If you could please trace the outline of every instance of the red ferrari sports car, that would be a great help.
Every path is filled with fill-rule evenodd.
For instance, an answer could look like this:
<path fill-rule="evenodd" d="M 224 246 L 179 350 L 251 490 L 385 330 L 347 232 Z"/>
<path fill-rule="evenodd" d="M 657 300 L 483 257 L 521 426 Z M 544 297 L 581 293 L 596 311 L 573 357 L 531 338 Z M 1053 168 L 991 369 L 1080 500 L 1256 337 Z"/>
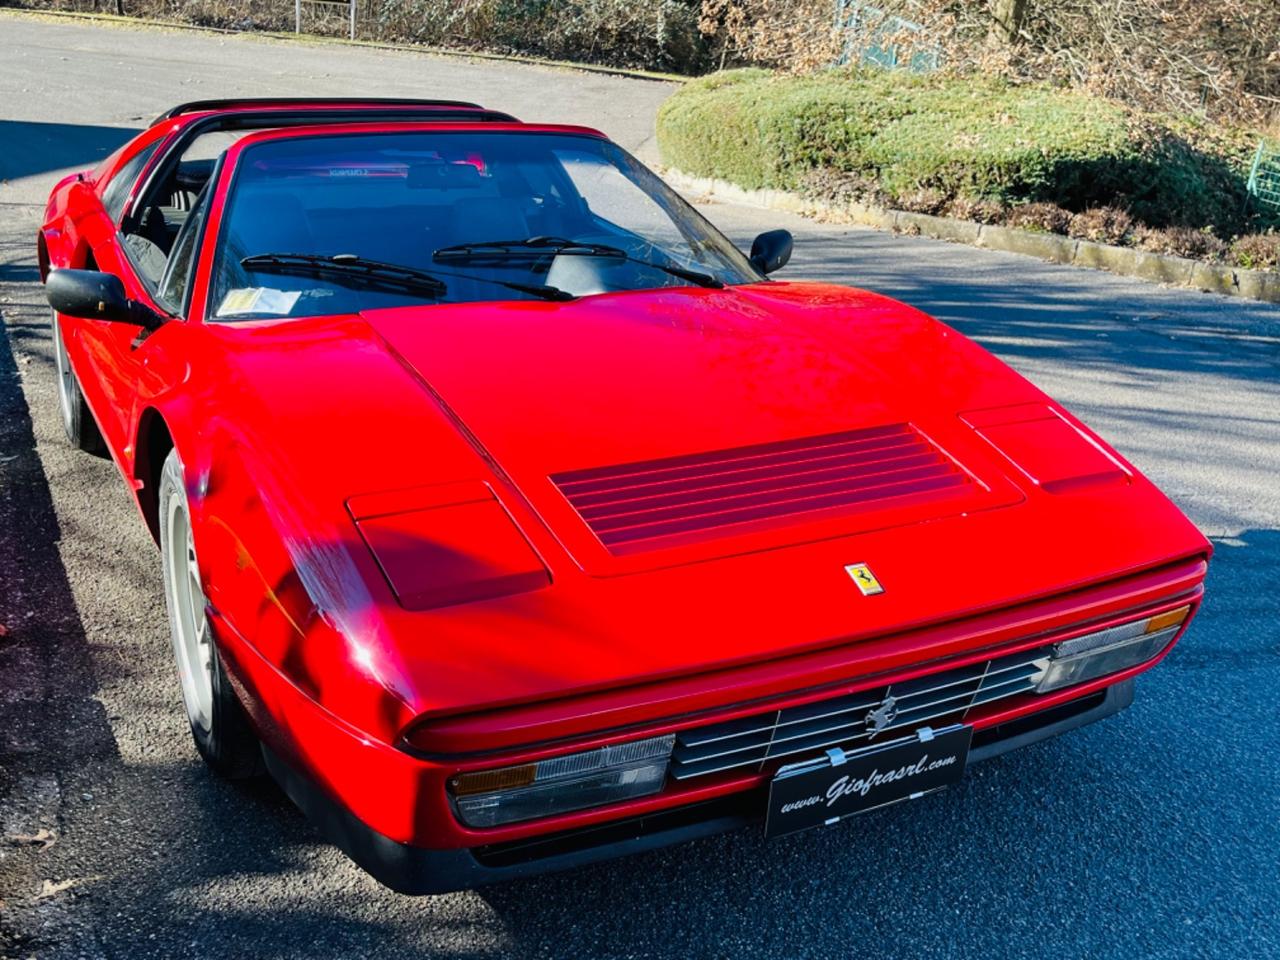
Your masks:
<path fill-rule="evenodd" d="M 95 169 L 67 177 L 54 188 L 37 244 L 52 317 L 64 428 L 73 445 L 110 452 L 159 546 L 182 697 L 198 750 L 215 770 L 237 777 L 265 769 L 353 859 L 396 890 L 433 893 L 593 861 L 755 822 L 775 836 L 943 789 L 972 763 L 1104 717 L 1130 704 L 1133 678 L 1169 651 L 1199 606 L 1210 545 L 1155 487 L 1070 413 L 971 341 L 913 308 L 856 288 L 770 280 L 792 251 L 785 230 L 762 234 L 746 257 L 641 164 L 593 129 L 528 124 L 472 104 L 436 101 L 262 100 L 191 103 L 171 110 Z"/>

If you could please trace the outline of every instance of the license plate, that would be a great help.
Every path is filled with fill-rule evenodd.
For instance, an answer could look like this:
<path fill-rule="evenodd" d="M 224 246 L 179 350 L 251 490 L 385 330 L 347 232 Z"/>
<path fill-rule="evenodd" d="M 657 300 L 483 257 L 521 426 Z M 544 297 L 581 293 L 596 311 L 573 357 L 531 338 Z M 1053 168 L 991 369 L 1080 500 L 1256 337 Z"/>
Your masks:
<path fill-rule="evenodd" d="M 833 750 L 811 762 L 791 766 L 780 771 L 771 784 L 765 828 L 766 836 L 778 836 L 833 822 L 845 817 L 932 792 L 958 781 L 963 775 L 974 728 L 957 725 L 937 731 L 922 730 L 911 737 L 849 753 Z"/>

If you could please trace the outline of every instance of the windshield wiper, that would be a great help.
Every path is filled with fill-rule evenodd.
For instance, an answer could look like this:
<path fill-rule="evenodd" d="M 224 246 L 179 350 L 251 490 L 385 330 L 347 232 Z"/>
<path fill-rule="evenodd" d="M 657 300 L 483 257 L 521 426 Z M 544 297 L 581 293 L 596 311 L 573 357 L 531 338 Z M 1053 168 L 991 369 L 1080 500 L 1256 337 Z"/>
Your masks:
<path fill-rule="evenodd" d="M 670 264 L 657 262 L 635 257 L 618 247 L 575 241 L 553 236 L 537 236 L 519 240 L 502 240 L 467 243 L 438 249 L 432 254 L 435 262 L 460 261 L 487 261 L 499 262 L 512 259 L 539 259 L 550 255 L 587 256 L 622 260 L 662 271 L 668 274 L 707 288 L 723 288 L 724 283 L 711 275 Z"/>
<path fill-rule="evenodd" d="M 271 253 L 246 257 L 239 262 L 242 267 L 255 272 L 280 273 L 330 279 L 341 282 L 353 282 L 413 293 L 423 293 L 434 298 L 443 297 L 448 287 L 436 274 L 414 268 L 361 257 L 353 254 L 332 255 Z M 444 272 L 443 276 L 489 283 L 548 300 L 563 301 L 575 299 L 574 295 L 553 286 L 524 284 L 486 277 Z"/>
<path fill-rule="evenodd" d="M 253 272 L 281 273 L 359 282 L 415 293 L 423 293 L 435 297 L 443 296 L 447 291 L 446 284 L 430 273 L 349 254 L 331 255 L 271 253 L 246 257 L 239 262 L 242 267 Z"/>
<path fill-rule="evenodd" d="M 484 259 L 488 257 L 503 259 L 522 257 L 533 259 L 560 254 L 604 257 L 627 259 L 628 255 L 622 248 L 592 243 L 581 243 L 554 236 L 537 236 L 518 240 L 499 240 L 465 243 L 437 249 L 432 255 L 435 261 Z"/>
<path fill-rule="evenodd" d="M 715 289 L 721 289 L 725 286 L 724 282 L 711 275 L 677 266 L 673 264 L 665 264 L 638 258 L 628 257 L 628 261 L 655 268 L 676 277 L 687 280 L 699 286 Z"/>

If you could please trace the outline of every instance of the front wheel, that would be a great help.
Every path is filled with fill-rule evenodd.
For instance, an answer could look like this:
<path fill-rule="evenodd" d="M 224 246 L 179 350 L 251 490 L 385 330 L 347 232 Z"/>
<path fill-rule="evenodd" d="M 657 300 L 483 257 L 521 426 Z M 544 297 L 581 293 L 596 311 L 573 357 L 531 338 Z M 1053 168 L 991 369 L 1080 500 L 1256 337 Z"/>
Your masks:
<path fill-rule="evenodd" d="M 185 707 L 197 750 L 212 769 L 229 778 L 244 778 L 261 772 L 260 748 L 245 713 L 228 680 L 209 625 L 201 576 L 194 546 L 182 466 L 175 449 L 165 460 L 158 491 L 161 549 L 166 599 L 174 653 Z"/>
<path fill-rule="evenodd" d="M 97 454 L 105 452 L 105 444 L 91 412 L 88 407 L 69 359 L 63 338 L 57 312 L 51 312 L 52 338 L 57 379 L 59 407 L 63 428 L 69 442 L 78 449 Z"/>

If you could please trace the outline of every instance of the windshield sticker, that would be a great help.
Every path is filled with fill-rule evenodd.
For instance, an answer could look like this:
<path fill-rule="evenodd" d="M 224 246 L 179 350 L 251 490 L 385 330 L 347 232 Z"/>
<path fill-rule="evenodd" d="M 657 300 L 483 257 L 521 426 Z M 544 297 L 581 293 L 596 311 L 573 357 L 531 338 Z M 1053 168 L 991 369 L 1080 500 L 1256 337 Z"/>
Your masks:
<path fill-rule="evenodd" d="M 217 316 L 262 314 L 283 316 L 289 314 L 301 295 L 299 291 L 283 291 L 260 287 L 258 288 L 239 288 L 229 291 L 223 299 L 216 313 Z"/>

